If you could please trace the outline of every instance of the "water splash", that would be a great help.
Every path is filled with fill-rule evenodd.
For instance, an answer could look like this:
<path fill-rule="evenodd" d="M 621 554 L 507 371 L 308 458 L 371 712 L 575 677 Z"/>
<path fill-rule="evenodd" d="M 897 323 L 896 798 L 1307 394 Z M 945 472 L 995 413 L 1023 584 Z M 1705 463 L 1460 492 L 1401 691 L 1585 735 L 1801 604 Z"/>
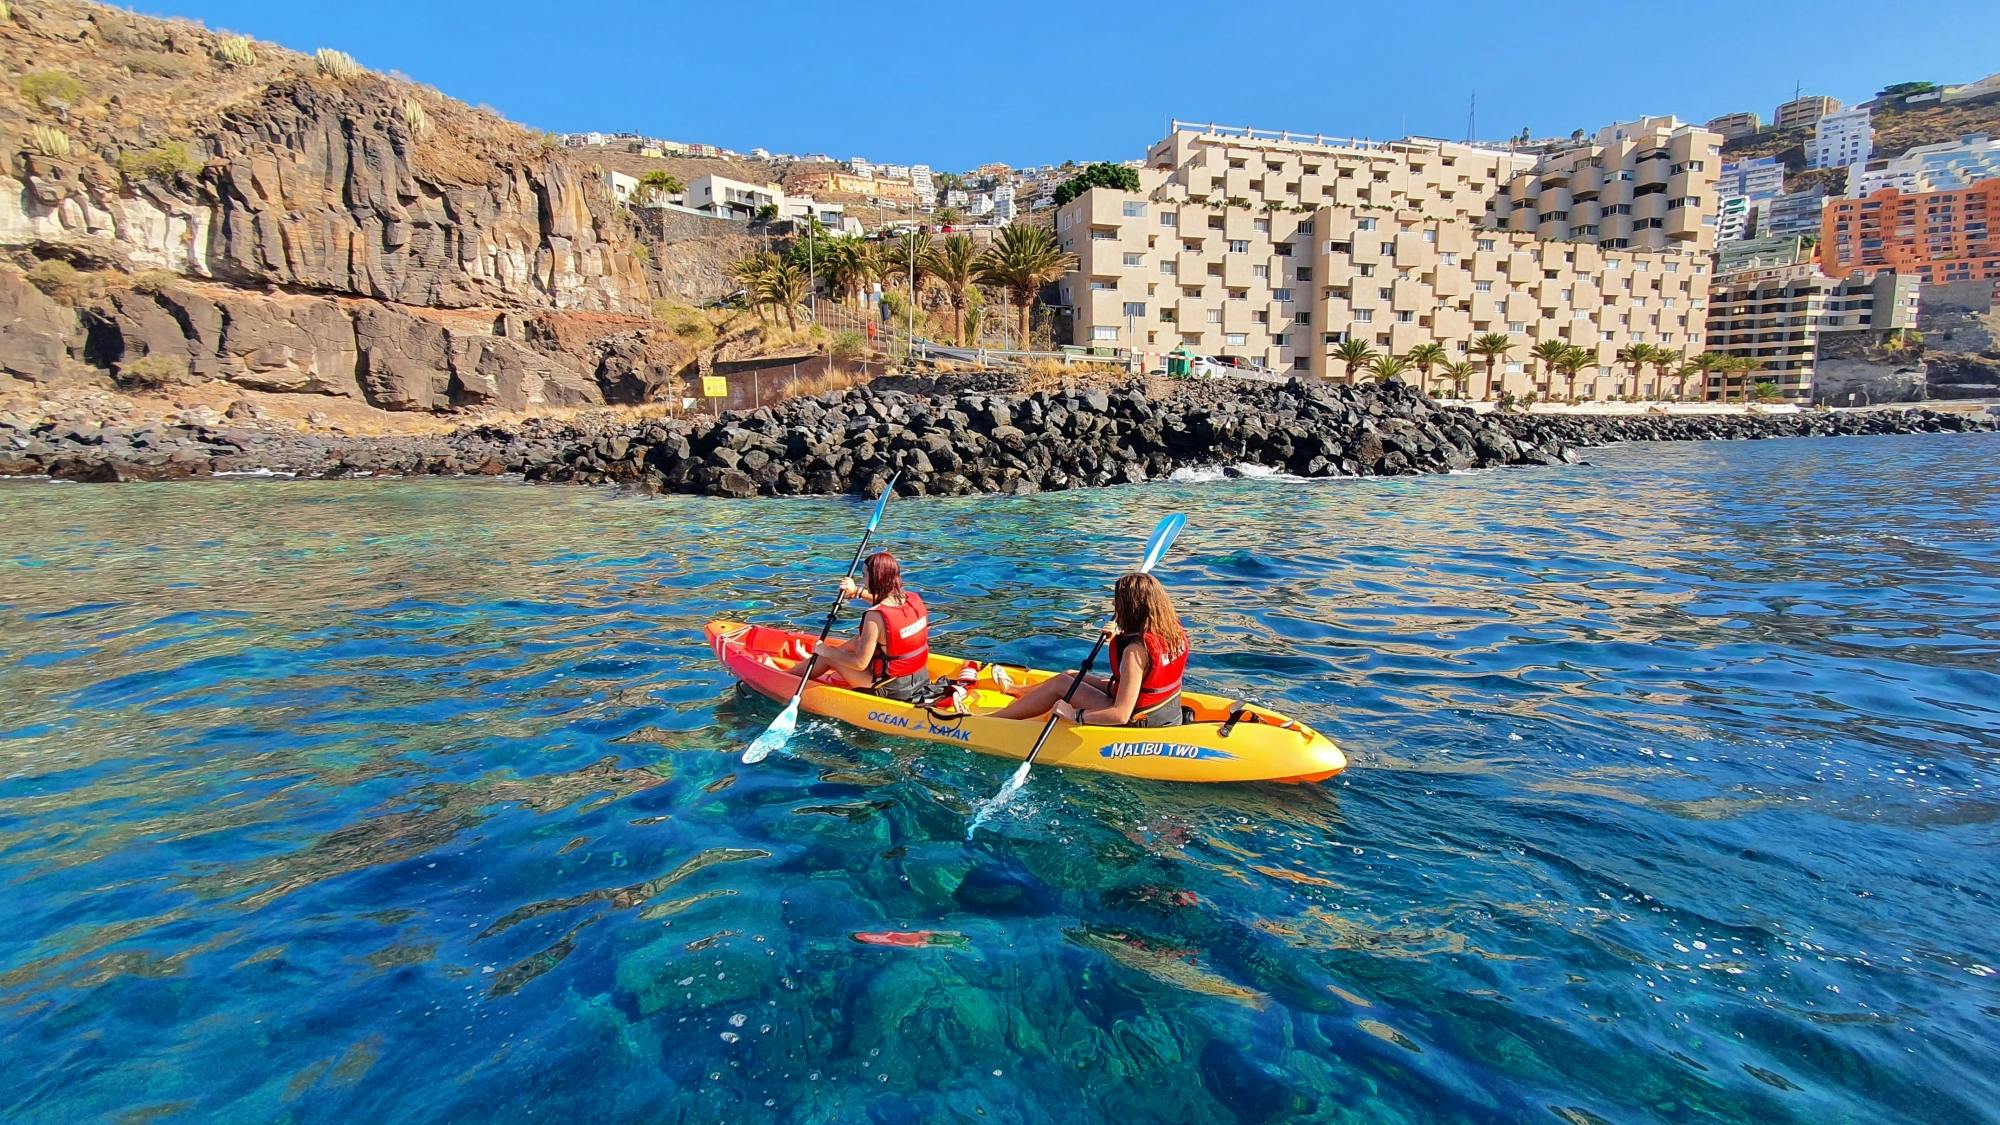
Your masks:
<path fill-rule="evenodd" d="M 799 697 L 795 695 L 767 728 L 741 755 L 741 761 L 745 764 L 755 764 L 763 760 L 775 751 L 782 751 L 795 731 L 798 723 Z"/>
<path fill-rule="evenodd" d="M 970 841 L 978 829 L 996 812 L 1010 801 L 1025 785 L 1031 769 L 1031 763 L 1023 762 L 993 798 L 974 803 L 975 813 L 967 828 L 966 839 Z"/>

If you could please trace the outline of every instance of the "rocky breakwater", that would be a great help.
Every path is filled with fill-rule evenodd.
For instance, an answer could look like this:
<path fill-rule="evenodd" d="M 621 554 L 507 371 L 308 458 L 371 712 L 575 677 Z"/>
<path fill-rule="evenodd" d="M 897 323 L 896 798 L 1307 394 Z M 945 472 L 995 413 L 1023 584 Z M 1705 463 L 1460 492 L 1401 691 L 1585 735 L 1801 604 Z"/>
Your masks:
<path fill-rule="evenodd" d="M 483 424 L 433 436 L 358 437 L 308 433 L 260 422 L 248 411 L 136 428 L 0 419 L 0 475 L 44 475 L 79 481 L 158 480 L 260 470 L 304 476 L 517 474 L 532 481 L 627 485 L 652 490 L 738 497 L 881 492 L 896 473 L 898 493 L 913 495 L 1016 494 L 1157 480 L 1184 468 L 1253 465 L 1306 477 L 1403 475 L 1488 467 L 1554 465 L 1578 461 L 1581 448 L 1618 441 L 1991 431 L 1996 423 L 1979 416 L 1930 412 L 1646 417 L 1507 415 L 1443 408 L 1402 383 L 1349 388 L 1295 380 L 1286 384 L 1141 385 L 1065 392 L 925 394 L 865 388 L 722 416 L 636 420 L 612 414 L 575 422 L 540 419 L 513 426 Z"/>

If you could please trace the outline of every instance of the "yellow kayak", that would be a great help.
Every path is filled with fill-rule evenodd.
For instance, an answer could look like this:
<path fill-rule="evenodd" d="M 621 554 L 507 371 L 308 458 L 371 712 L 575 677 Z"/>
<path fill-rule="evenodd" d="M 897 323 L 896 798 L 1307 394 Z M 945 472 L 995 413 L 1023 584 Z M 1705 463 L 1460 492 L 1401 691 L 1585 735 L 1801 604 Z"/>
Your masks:
<path fill-rule="evenodd" d="M 1338 774 L 1348 763 L 1338 746 L 1305 724 L 1270 711 L 1217 696 L 1182 691 L 1182 705 L 1193 710 L 1193 722 L 1162 728 L 1086 726 L 1059 720 L 1036 762 L 1157 780 L 1187 782 L 1319 782 Z M 1013 698 L 994 680 L 995 667 L 932 652 L 927 670 L 932 678 L 958 677 L 969 665 L 977 670 L 960 710 L 943 703 L 926 706 L 892 700 L 815 678 L 801 696 L 801 710 L 879 732 L 940 742 L 999 757 L 1025 759 L 1047 719 L 1010 720 L 990 717 Z M 717 619 L 705 625 L 705 635 L 724 668 L 754 691 L 781 702 L 789 699 L 798 686 L 797 666 L 816 644 L 812 635 Z M 1008 667 L 1002 673 L 1019 689 L 1030 687 L 1053 673 Z"/>

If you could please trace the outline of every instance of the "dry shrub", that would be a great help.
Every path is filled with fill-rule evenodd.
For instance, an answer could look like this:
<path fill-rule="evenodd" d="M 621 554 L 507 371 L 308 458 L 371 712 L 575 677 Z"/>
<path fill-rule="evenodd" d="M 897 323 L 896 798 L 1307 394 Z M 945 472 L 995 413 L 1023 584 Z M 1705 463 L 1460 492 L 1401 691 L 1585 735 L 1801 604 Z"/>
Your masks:
<path fill-rule="evenodd" d="M 320 74 L 338 81 L 345 81 L 359 76 L 364 70 L 353 57 L 344 52 L 328 48 L 321 48 L 315 51 L 314 58 L 317 69 Z"/>
<path fill-rule="evenodd" d="M 71 306 L 79 305 L 101 292 L 101 286 L 95 277 L 77 269 L 68 262 L 57 258 L 38 262 L 26 272 L 25 277 L 28 282 L 59 303 Z"/>
<path fill-rule="evenodd" d="M 166 290 L 179 280 L 177 275 L 169 271 L 161 270 L 145 270 L 134 275 L 131 281 L 131 288 L 137 292 L 149 295 L 157 294 Z"/>
<path fill-rule="evenodd" d="M 238 67 L 248 67 L 254 65 L 257 57 L 253 41 L 245 36 L 233 35 L 224 37 L 218 44 L 217 53 L 220 60 L 230 65 Z"/>
<path fill-rule="evenodd" d="M 148 355 L 118 364 L 115 379 L 122 386 L 143 389 L 159 389 L 188 381 L 188 366 L 185 360 L 161 355 Z"/>
<path fill-rule="evenodd" d="M 73 108 L 86 93 L 82 83 L 74 77 L 61 71 L 44 70 L 29 73 L 19 80 L 18 89 L 23 98 L 43 110 Z"/>
<path fill-rule="evenodd" d="M 824 372 L 794 380 L 786 384 L 783 389 L 783 398 L 811 397 L 829 393 L 843 392 L 853 388 L 866 385 L 873 377 L 864 372 L 855 372 L 835 367 L 831 367 Z"/>
<path fill-rule="evenodd" d="M 68 158 L 72 152 L 72 145 L 68 136 L 64 131 L 50 126 L 38 124 L 33 127 L 30 137 L 30 145 L 39 155 L 57 158 Z"/>
<path fill-rule="evenodd" d="M 176 176 L 193 176 L 202 169 L 203 164 L 184 142 L 170 141 L 142 150 L 127 150 L 119 154 L 116 163 L 118 168 L 128 179 L 139 180 L 154 178 L 164 179 Z"/>

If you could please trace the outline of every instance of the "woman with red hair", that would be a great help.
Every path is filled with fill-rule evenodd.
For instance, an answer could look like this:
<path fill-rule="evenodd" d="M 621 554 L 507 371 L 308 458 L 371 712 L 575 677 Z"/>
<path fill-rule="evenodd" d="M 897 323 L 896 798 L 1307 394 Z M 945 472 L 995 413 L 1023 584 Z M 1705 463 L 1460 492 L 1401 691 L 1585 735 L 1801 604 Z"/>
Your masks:
<path fill-rule="evenodd" d="M 849 579 L 842 579 L 841 596 L 868 602 L 855 638 L 828 641 L 820 645 L 818 663 L 831 669 L 851 687 L 867 688 L 879 695 L 905 702 L 917 701 L 928 684 L 928 616 L 921 597 L 903 588 L 898 561 L 889 551 L 880 551 L 868 557 L 862 570 L 866 586 L 857 586 Z"/>
<path fill-rule="evenodd" d="M 1022 719 L 1051 714 L 1076 724 L 1147 727 L 1175 726 L 1183 722 L 1180 693 L 1189 653 L 1189 639 L 1162 584 L 1148 573 L 1131 573 L 1120 578 L 1114 588 L 1109 677 L 1085 676 L 1068 703 L 1062 702 L 1078 673 L 1054 674 L 993 715 L 999 718 Z"/>

